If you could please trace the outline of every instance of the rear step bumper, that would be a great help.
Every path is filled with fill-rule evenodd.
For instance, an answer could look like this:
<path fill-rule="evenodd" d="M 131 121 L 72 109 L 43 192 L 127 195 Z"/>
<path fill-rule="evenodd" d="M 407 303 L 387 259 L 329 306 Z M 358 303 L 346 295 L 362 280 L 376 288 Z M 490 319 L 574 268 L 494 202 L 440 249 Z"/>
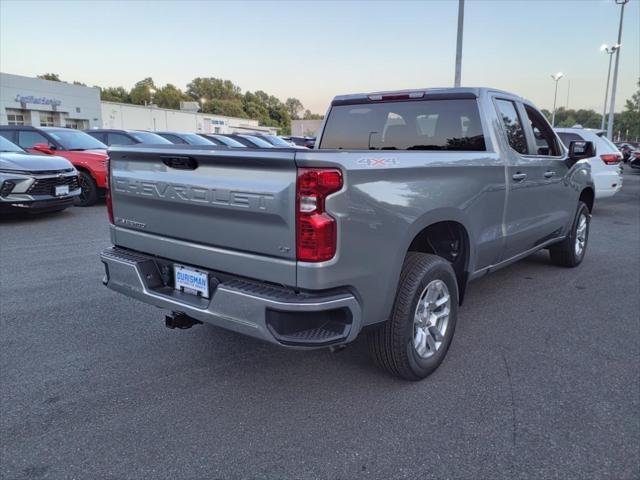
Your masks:
<path fill-rule="evenodd" d="M 175 290 L 170 285 L 171 261 L 115 247 L 106 250 L 100 255 L 105 267 L 105 276 L 103 282 L 108 288 L 157 307 L 186 315 L 196 320 L 284 346 L 302 348 L 313 348 L 344 344 L 354 340 L 361 328 L 361 308 L 355 297 L 349 291 L 333 291 L 329 293 L 296 292 L 292 290 L 210 272 L 212 288 L 210 299 L 195 296 Z"/>

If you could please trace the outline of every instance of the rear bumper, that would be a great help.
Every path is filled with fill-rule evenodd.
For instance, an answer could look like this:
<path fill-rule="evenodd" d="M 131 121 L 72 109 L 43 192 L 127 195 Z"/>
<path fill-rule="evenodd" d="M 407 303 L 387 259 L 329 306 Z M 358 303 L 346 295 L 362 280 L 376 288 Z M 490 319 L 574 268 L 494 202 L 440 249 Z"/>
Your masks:
<path fill-rule="evenodd" d="M 610 169 L 609 171 L 599 172 L 592 177 L 594 177 L 595 193 L 596 199 L 608 198 L 614 196 L 622 187 L 623 180 L 620 167 L 616 167 L 616 169 Z"/>
<path fill-rule="evenodd" d="M 144 302 L 169 311 L 182 313 L 200 321 L 283 346 L 302 348 L 314 348 L 347 343 L 355 339 L 361 328 L 361 308 L 355 297 L 348 291 L 335 290 L 328 292 L 300 292 L 210 271 L 210 283 L 217 286 L 211 288 L 210 299 L 183 293 L 172 288 L 171 261 L 125 249 L 116 247 L 105 250 L 100 256 L 105 266 L 105 276 L 103 282 L 108 288 Z"/>

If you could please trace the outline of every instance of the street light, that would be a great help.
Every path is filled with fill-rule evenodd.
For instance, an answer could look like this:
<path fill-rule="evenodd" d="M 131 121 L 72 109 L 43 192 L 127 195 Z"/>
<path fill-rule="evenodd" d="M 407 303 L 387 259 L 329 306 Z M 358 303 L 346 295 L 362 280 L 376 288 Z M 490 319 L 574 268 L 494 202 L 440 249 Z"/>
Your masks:
<path fill-rule="evenodd" d="M 607 137 L 613 142 L 614 113 L 615 109 L 615 100 L 620 54 L 620 47 L 616 51 L 616 59 L 615 63 L 612 87 L 611 99 L 609 111 L 609 116 L 607 128 Z M 629 0 L 615 0 L 616 4 L 621 5 L 619 28 L 617 42 L 618 47 L 622 42 L 622 33 L 624 9 Z"/>
<path fill-rule="evenodd" d="M 204 105 L 206 102 L 207 101 L 206 98 L 202 97 L 201 99 L 200 97 L 200 102 L 201 106 L 200 107 L 201 111 L 204 111 Z"/>
<path fill-rule="evenodd" d="M 457 37 L 456 50 L 455 72 L 454 83 L 454 87 L 461 87 L 461 75 L 462 53 L 463 34 L 464 14 L 464 0 L 459 0 L 458 11 Z"/>
<path fill-rule="evenodd" d="M 619 43 L 610 47 L 606 44 L 604 44 L 600 47 L 600 51 L 605 53 L 609 55 L 609 62 L 607 78 L 604 105 L 601 124 L 601 130 L 605 130 L 606 116 L 606 112 L 608 96 L 610 79 L 611 70 L 613 55 L 620 47 Z"/>
<path fill-rule="evenodd" d="M 552 127 L 555 127 L 556 104 L 557 96 L 558 82 L 564 75 L 561 71 L 556 74 L 551 76 L 555 83 L 555 87 L 554 100 L 552 118 Z"/>

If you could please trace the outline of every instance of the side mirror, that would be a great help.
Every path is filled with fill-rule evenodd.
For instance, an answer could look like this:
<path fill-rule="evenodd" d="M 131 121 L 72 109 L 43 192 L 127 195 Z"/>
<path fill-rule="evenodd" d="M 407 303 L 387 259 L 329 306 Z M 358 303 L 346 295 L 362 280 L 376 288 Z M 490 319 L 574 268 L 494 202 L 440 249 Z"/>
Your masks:
<path fill-rule="evenodd" d="M 47 145 L 48 144 L 35 144 L 30 148 L 44 154 L 51 155 L 54 153 L 55 147 Z"/>
<path fill-rule="evenodd" d="M 583 159 L 588 158 L 595 156 L 595 150 L 593 142 L 587 141 L 571 141 L 569 147 L 569 159 L 573 161 L 574 163 L 578 161 Z"/>

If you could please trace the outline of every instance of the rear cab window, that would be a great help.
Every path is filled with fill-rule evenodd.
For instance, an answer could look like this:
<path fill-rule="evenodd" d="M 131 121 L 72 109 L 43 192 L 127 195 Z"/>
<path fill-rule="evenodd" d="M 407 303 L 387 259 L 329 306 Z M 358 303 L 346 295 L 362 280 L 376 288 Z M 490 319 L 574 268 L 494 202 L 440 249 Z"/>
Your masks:
<path fill-rule="evenodd" d="M 477 100 L 473 99 L 427 99 L 407 101 L 384 101 L 377 103 L 363 103 L 332 106 L 321 139 L 319 149 L 396 150 L 486 151 L 486 147 Z"/>

